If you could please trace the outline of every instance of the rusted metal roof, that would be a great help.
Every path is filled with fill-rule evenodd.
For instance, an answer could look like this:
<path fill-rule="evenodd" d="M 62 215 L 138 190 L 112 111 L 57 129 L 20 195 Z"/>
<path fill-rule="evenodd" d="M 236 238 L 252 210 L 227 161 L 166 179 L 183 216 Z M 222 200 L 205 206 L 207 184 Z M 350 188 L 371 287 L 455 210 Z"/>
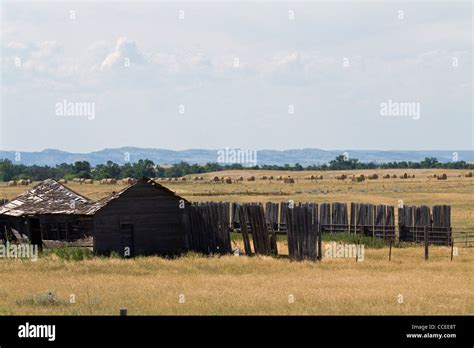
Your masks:
<path fill-rule="evenodd" d="M 63 185 L 52 179 L 47 179 L 39 184 L 8 202 L 0 207 L 0 215 L 15 216 L 19 216 L 45 214 L 82 214 L 81 211 L 84 207 L 94 202 L 75 192 Z"/>

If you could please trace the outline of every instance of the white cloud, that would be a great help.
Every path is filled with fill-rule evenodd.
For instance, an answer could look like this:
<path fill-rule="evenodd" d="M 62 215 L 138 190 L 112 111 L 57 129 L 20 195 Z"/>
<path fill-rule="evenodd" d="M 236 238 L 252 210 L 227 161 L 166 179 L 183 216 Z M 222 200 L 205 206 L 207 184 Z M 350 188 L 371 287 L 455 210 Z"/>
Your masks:
<path fill-rule="evenodd" d="M 141 64 L 146 61 L 142 54 L 138 48 L 136 42 L 129 40 L 125 37 L 120 37 L 117 41 L 114 51 L 108 54 L 106 58 L 102 61 L 101 65 L 101 69 L 110 69 L 124 66 L 127 59 L 130 64 Z"/>

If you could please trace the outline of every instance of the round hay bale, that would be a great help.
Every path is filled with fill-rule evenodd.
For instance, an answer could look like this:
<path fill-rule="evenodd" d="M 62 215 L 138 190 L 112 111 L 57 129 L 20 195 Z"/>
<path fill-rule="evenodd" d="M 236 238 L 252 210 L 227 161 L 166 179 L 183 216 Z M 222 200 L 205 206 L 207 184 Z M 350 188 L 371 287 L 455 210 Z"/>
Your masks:
<path fill-rule="evenodd" d="M 447 180 L 447 174 L 445 173 L 441 174 L 443 175 L 438 175 L 437 178 L 439 180 Z"/>

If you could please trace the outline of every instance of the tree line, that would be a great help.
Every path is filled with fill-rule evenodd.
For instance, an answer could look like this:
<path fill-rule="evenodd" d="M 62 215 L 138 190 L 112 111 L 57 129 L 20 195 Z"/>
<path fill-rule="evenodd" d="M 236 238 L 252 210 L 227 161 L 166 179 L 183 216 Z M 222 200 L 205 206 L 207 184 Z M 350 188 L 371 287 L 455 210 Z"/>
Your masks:
<path fill-rule="evenodd" d="M 443 163 L 432 157 L 416 162 L 406 161 L 381 163 L 369 162 L 361 162 L 357 159 L 347 158 L 341 154 L 327 164 L 303 166 L 298 163 L 291 165 L 259 165 L 248 167 L 241 164 L 231 164 L 207 163 L 203 165 L 183 162 L 167 167 L 156 166 L 153 161 L 147 159 L 121 165 L 108 160 L 105 164 L 100 164 L 93 167 L 88 161 L 78 161 L 72 164 L 63 163 L 55 166 L 47 166 L 16 164 L 7 159 L 0 160 L 0 181 L 6 181 L 24 179 L 30 179 L 34 181 L 40 181 L 48 178 L 59 179 L 63 178 L 69 180 L 76 178 L 94 179 L 99 180 L 107 178 L 119 179 L 129 177 L 138 179 L 144 176 L 151 177 L 179 177 L 190 174 L 199 174 L 227 170 L 250 169 L 279 170 L 299 171 L 310 170 L 340 170 L 385 169 L 429 169 L 433 168 L 442 169 L 474 169 L 474 165 L 464 161 L 450 162 Z"/>

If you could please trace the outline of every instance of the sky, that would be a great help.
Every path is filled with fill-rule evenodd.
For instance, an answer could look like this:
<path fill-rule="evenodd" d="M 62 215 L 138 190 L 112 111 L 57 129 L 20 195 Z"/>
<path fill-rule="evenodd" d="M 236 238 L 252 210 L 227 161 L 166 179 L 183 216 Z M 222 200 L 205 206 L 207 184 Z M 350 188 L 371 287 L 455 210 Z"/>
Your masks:
<path fill-rule="evenodd" d="M 299 148 L 399 150 L 473 150 L 473 95 L 472 86 L 473 6 L 470 1 L 378 2 L 337 1 L 287 2 L 278 1 L 249 2 L 166 2 L 99 1 L 73 2 L 58 1 L 25 2 L 1 1 L 1 89 L 0 150 L 39 151 L 52 148 L 72 152 L 88 152 L 102 149 L 129 146 L 180 150 L 194 148 L 292 149 Z"/>

